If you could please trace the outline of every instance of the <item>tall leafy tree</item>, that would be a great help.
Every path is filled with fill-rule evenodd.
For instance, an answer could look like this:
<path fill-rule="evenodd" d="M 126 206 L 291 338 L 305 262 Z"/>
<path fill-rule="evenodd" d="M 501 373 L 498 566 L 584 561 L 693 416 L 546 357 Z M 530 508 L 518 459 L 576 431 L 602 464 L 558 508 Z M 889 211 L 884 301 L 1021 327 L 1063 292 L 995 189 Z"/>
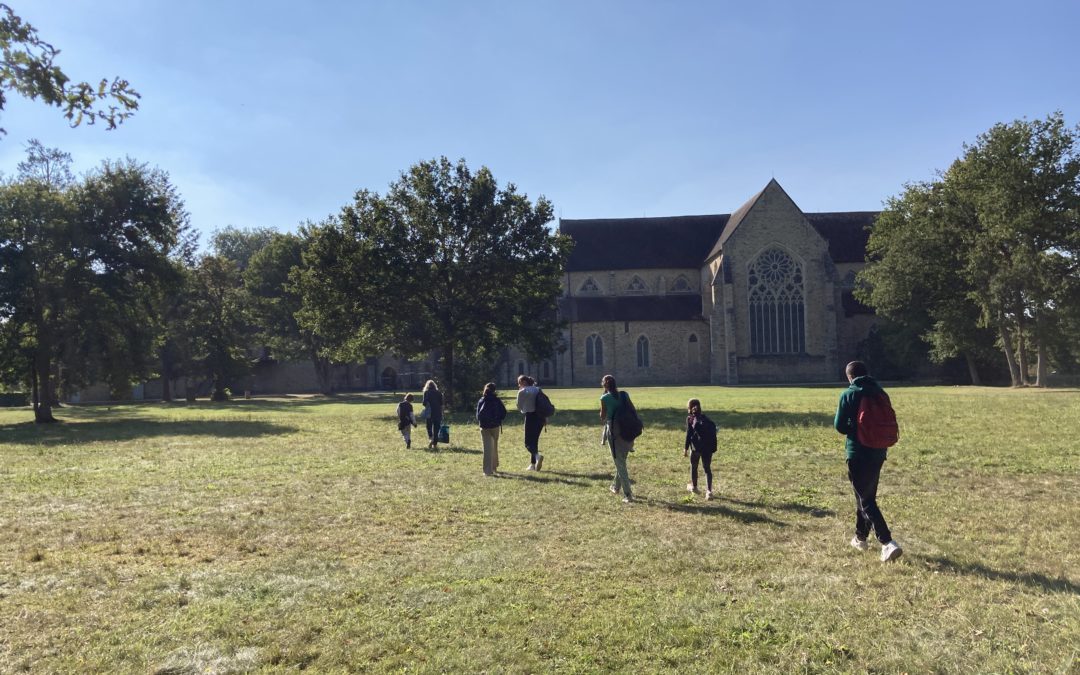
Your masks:
<path fill-rule="evenodd" d="M 1069 306 L 1069 290 L 1080 273 L 1080 239 L 1077 234 L 1080 210 L 1080 128 L 1068 128 L 1060 111 L 1042 120 L 1021 120 L 994 126 L 970 145 L 945 178 L 977 214 L 967 253 L 965 273 L 976 289 L 974 296 L 982 309 L 984 323 L 996 326 L 1015 384 L 1026 384 L 1029 376 L 1029 340 L 1037 353 L 1036 384 L 1045 385 L 1049 355 L 1046 346 L 1055 338 L 1050 334 L 1057 322 L 1055 316 Z"/>
<path fill-rule="evenodd" d="M 903 195 L 890 201 L 875 225 L 868 245 L 869 263 L 861 277 L 869 285 L 862 298 L 884 314 L 910 322 L 924 320 L 927 324 L 925 335 L 936 354 L 985 354 L 987 335 L 992 333 L 1006 362 L 1014 387 L 1028 383 L 1030 344 L 1037 355 L 1036 384 L 1044 386 L 1051 358 L 1066 359 L 1075 351 L 1068 344 L 1077 339 L 1067 331 L 1078 311 L 1080 274 L 1080 128 L 1068 129 L 1060 112 L 1041 120 L 1023 120 L 997 125 L 978 137 L 939 179 L 924 185 L 909 186 Z"/>
<path fill-rule="evenodd" d="M 873 307 L 878 314 L 911 330 L 929 344 L 931 359 L 939 363 L 954 357 L 964 357 L 973 385 L 982 383 L 978 364 L 986 360 L 993 347 L 993 333 L 978 326 L 980 309 L 970 295 L 974 291 L 962 273 L 966 231 L 974 214 L 952 195 L 941 182 L 909 184 L 900 196 L 890 198 L 874 225 L 867 246 L 868 265 L 859 273 L 856 294 L 860 300 Z"/>
<path fill-rule="evenodd" d="M 214 232 L 210 241 L 211 249 L 215 255 L 232 261 L 241 273 L 246 269 L 252 257 L 267 245 L 279 233 L 271 228 L 241 228 L 233 226 L 228 226 Z"/>
<path fill-rule="evenodd" d="M 28 381 L 34 395 L 35 421 L 52 422 L 57 385 L 74 385 L 102 377 L 116 385 L 149 375 L 158 327 L 154 300 L 165 293 L 172 268 L 168 260 L 186 241 L 187 215 L 166 174 L 131 161 L 106 163 L 80 181 L 67 185 L 42 179 L 42 175 L 60 175 L 64 172 L 43 172 L 37 159 L 57 159 L 57 153 L 38 153 L 32 145 L 27 165 L 18 178 L 0 186 L 0 314 L 6 339 L 15 342 L 29 367 Z"/>
<path fill-rule="evenodd" d="M 314 234 L 315 241 L 305 259 L 310 272 L 301 284 L 306 290 L 302 323 L 326 337 L 343 326 L 365 346 L 379 346 L 410 357 L 438 350 L 447 397 L 453 401 L 457 359 L 487 360 L 502 346 L 518 345 L 534 356 L 547 356 L 555 350 L 559 326 L 555 312 L 562 270 L 571 245 L 568 238 L 553 233 L 545 226 L 552 218 L 552 204 L 542 196 L 533 203 L 512 184 L 501 188 L 486 166 L 473 173 L 462 159 L 455 164 L 444 157 L 414 165 L 393 182 L 385 196 L 362 189 L 336 219 L 325 222 Z"/>
<path fill-rule="evenodd" d="M 250 301 L 243 287 L 242 279 L 236 263 L 221 256 L 207 255 L 201 258 L 189 278 L 187 305 L 182 311 L 185 319 L 184 332 L 191 340 L 187 347 L 191 352 L 193 360 L 201 372 L 212 381 L 211 400 L 220 401 L 228 399 L 227 385 L 250 371 L 250 363 L 247 353 L 253 333 L 249 312 Z"/>
<path fill-rule="evenodd" d="M 296 317 L 303 307 L 300 288 L 290 280 L 302 276 L 304 239 L 297 235 L 276 233 L 249 260 L 243 275 L 245 285 L 251 304 L 251 316 L 257 329 L 257 336 L 276 358 L 290 360 L 309 359 L 314 366 L 320 390 L 323 394 L 332 394 L 331 377 L 332 362 L 325 350 L 325 342 L 319 334 L 301 327 Z"/>
<path fill-rule="evenodd" d="M 75 127 L 84 122 L 91 125 L 101 120 L 111 130 L 132 115 L 138 106 L 139 95 L 126 80 L 115 78 L 111 81 L 104 79 L 95 84 L 87 82 L 75 82 L 54 62 L 60 50 L 41 38 L 36 29 L 13 12 L 7 4 L 0 3 L 0 111 L 4 108 L 9 90 L 33 100 L 39 99 L 49 106 L 60 108 L 64 117 Z"/>

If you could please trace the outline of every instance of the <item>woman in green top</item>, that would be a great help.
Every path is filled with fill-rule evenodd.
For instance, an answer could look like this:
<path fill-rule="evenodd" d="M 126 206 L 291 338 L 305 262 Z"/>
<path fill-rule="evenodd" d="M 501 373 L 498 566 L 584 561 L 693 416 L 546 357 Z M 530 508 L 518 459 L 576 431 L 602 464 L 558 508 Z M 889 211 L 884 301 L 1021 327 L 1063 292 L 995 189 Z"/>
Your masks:
<path fill-rule="evenodd" d="M 604 438 L 609 444 L 616 469 L 614 480 L 610 488 L 612 493 L 617 494 L 621 491 L 624 495 L 623 502 L 628 503 L 633 501 L 632 489 L 627 467 L 627 460 L 628 454 L 633 448 L 633 441 L 627 441 L 620 437 L 616 416 L 619 409 L 623 404 L 622 396 L 629 400 L 629 396 L 624 392 L 620 392 L 617 388 L 615 378 L 609 374 L 602 378 L 604 393 L 600 398 L 600 416 L 605 425 Z"/>

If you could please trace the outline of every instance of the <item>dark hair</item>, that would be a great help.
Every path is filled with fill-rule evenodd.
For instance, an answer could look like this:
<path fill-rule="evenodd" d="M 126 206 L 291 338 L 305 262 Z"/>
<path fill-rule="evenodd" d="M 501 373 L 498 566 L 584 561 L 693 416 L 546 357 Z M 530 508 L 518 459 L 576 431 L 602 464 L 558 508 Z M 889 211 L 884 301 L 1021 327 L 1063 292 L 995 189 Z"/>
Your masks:
<path fill-rule="evenodd" d="M 412 401 L 414 397 L 412 393 L 407 393 L 404 397 L 404 401 L 410 402 Z"/>
<path fill-rule="evenodd" d="M 484 386 L 483 395 L 487 395 L 490 394 L 494 395 L 496 391 L 496 384 L 493 382 L 489 382 Z"/>
<path fill-rule="evenodd" d="M 608 374 L 603 376 L 601 383 L 606 392 L 614 394 L 618 394 L 618 390 L 614 376 Z"/>
<path fill-rule="evenodd" d="M 692 411 L 696 407 L 700 413 L 701 409 L 701 404 L 699 399 L 695 398 L 690 398 L 687 405 L 688 412 Z"/>
<path fill-rule="evenodd" d="M 865 376 L 869 374 L 866 364 L 860 361 L 852 361 L 847 364 L 845 371 L 848 378 L 853 379 L 858 377 Z"/>
<path fill-rule="evenodd" d="M 523 384 L 527 386 L 535 385 L 535 381 L 529 376 L 523 374 L 518 376 L 517 381 L 519 385 Z"/>

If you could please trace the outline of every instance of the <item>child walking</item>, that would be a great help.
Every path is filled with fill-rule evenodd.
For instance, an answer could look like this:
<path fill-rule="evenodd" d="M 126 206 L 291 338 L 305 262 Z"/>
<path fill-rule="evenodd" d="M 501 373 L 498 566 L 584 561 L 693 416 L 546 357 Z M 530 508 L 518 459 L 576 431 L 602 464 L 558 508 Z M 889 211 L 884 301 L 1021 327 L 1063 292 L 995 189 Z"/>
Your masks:
<path fill-rule="evenodd" d="M 707 488 L 705 494 L 705 500 L 711 500 L 713 493 L 713 475 L 711 469 L 711 463 L 713 455 L 717 448 L 716 424 L 702 413 L 700 400 L 693 398 L 688 401 L 687 407 L 688 413 L 686 424 L 686 435 L 684 449 L 684 458 L 689 454 L 691 462 L 690 474 L 691 482 L 687 484 L 687 490 L 692 493 L 698 493 L 698 465 L 700 460 L 707 482 Z"/>
<path fill-rule="evenodd" d="M 412 403 L 414 396 L 409 392 L 397 406 L 396 411 L 398 422 L 398 428 L 405 442 L 406 449 L 411 449 L 411 429 L 417 426 L 415 420 Z"/>

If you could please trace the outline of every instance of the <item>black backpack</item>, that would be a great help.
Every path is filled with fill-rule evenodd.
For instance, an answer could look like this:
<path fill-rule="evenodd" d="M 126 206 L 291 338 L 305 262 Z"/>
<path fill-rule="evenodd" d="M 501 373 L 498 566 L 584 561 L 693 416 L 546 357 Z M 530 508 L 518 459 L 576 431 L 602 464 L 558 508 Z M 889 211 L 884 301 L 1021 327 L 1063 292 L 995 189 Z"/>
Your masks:
<path fill-rule="evenodd" d="M 489 404 L 489 400 L 485 397 L 481 403 L 476 416 L 481 428 L 494 428 L 501 425 L 507 413 L 505 406 L 498 397 L 492 396 Z"/>
<path fill-rule="evenodd" d="M 643 424 L 640 419 L 633 404 L 626 392 L 619 392 L 621 404 L 618 409 L 615 416 L 615 421 L 618 427 L 619 434 L 622 439 L 629 442 L 634 440 L 643 434 Z"/>
<path fill-rule="evenodd" d="M 535 406 L 535 411 L 541 418 L 546 419 L 554 415 L 555 411 L 555 407 L 548 396 L 540 389 L 536 397 Z"/>
<path fill-rule="evenodd" d="M 717 447 L 717 426 L 713 421 L 703 414 L 698 413 L 697 422 L 692 429 L 695 442 L 695 447 L 698 452 L 707 453 L 712 453 L 716 451 Z"/>

